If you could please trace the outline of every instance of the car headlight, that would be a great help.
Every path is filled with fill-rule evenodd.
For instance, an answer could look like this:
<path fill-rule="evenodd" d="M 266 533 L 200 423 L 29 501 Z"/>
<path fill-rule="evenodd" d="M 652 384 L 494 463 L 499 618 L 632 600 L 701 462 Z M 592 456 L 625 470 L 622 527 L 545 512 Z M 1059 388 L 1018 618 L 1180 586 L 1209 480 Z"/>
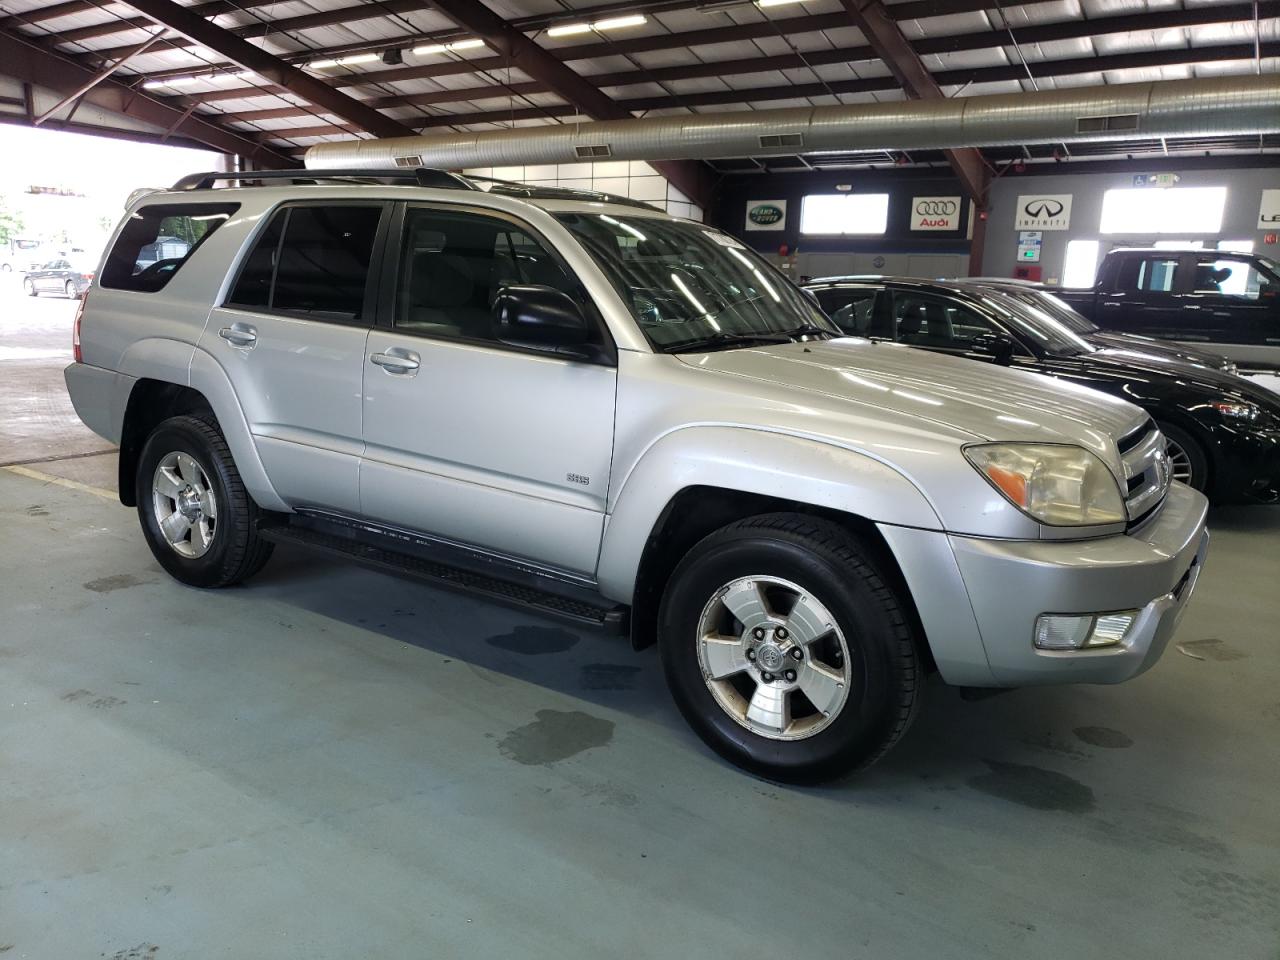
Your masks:
<path fill-rule="evenodd" d="M 1023 443 L 997 443 L 967 446 L 964 450 L 965 456 L 996 490 L 1023 512 L 1044 524 L 1058 526 L 1087 526 L 1125 522 L 1127 518 L 1124 501 L 1114 475 L 1098 457 L 1081 447 L 1070 445 Z"/>
<path fill-rule="evenodd" d="M 1211 406 L 1221 415 L 1227 418 L 1240 421 L 1251 422 L 1258 420 L 1261 415 L 1261 411 L 1256 405 L 1246 402 L 1222 401 L 1212 403 Z"/>

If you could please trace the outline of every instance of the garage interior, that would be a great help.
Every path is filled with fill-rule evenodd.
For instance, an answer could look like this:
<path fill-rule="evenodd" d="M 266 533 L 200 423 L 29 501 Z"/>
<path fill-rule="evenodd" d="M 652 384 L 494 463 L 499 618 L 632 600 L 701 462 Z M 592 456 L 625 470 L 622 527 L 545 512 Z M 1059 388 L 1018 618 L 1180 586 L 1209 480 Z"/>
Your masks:
<path fill-rule="evenodd" d="M 912 732 L 874 768 L 836 783 L 804 788 L 760 780 L 715 757 L 685 725 L 667 695 L 658 656 L 619 637 L 284 548 L 244 587 L 206 592 L 171 582 L 139 538 L 137 514 L 117 500 L 117 452 L 76 417 L 63 382 L 77 300 L 21 285 L 42 214 L 31 205 L 0 251 L 0 730 L 0 956 L 17 958 L 761 956 L 776 950 L 812 957 L 1280 957 L 1280 654 L 1275 643 L 1280 505 L 1213 506 L 1210 558 L 1175 640 L 1155 668 L 1126 684 L 1034 687 L 976 698 L 930 676 Z M 301 168 L 309 147 L 424 135 L 435 141 L 588 122 L 924 101 L 1197 81 L 1280 83 L 1280 6 L 1266 0 L 755 0 L 431 0 L 129 0 L 6 0 L 0 7 L 0 127 L 53 136 L 87 168 L 108 141 L 201 151 L 217 171 Z M 728 231 L 797 281 L 830 275 L 997 276 L 1084 287 L 1109 248 L 1163 244 L 1252 251 L 1275 259 L 1280 218 L 1280 135 L 1189 124 L 1184 133 L 1082 132 L 1057 142 L 787 152 L 784 141 L 747 155 L 459 165 L 473 175 L 616 194 Z M 805 231 L 801 216 L 809 197 L 883 197 L 879 226 L 837 234 Z M 1216 227 L 1179 234 L 1148 224 L 1188 190 L 1225 190 Z M 38 185 L 13 156 L 0 163 L 0 197 L 79 188 L 73 175 Z M 1108 193 L 1151 190 L 1150 212 L 1102 232 Z M 1069 223 L 1028 232 L 1023 220 L 1032 197 L 1068 197 Z M 921 200 L 956 202 L 925 230 L 914 212 Z M 33 248 L 45 260 L 76 242 L 67 234 Z M 99 256 L 107 233 L 86 237 L 85 256 Z"/>

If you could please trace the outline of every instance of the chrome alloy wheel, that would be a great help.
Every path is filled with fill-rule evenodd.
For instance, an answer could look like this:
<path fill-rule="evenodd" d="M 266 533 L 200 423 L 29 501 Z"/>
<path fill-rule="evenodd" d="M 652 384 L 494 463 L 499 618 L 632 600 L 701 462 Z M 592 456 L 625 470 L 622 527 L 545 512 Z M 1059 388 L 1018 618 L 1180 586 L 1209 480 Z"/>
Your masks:
<path fill-rule="evenodd" d="M 153 507 L 155 518 L 163 535 L 171 548 L 181 556 L 190 559 L 201 558 L 210 548 L 216 535 L 217 519 L 217 503 L 215 494 L 205 471 L 193 457 L 186 453 L 172 452 L 159 461 L 153 479 Z"/>
<path fill-rule="evenodd" d="M 721 708 L 739 724 L 758 735 L 775 740 L 798 740 L 813 736 L 832 724 L 846 704 L 851 677 L 850 654 L 844 635 L 827 609 L 799 585 L 770 576 L 749 576 L 734 581 L 718 589 L 701 613 L 697 636 L 699 665 L 706 685 Z"/>
<path fill-rule="evenodd" d="M 1172 479 L 1190 485 L 1192 484 L 1193 476 L 1192 461 L 1187 451 L 1179 444 L 1166 436 L 1166 450 L 1172 470 Z"/>

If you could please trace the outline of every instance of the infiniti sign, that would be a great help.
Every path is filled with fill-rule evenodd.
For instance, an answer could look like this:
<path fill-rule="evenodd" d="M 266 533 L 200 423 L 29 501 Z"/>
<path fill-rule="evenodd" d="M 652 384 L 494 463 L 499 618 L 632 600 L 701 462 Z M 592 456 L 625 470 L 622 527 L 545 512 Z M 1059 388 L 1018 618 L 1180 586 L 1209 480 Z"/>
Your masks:
<path fill-rule="evenodd" d="M 1019 196 L 1017 200 L 1014 229 L 1021 231 L 1042 231 L 1065 230 L 1069 229 L 1072 201 L 1072 195 L 1046 195 L 1035 194 Z"/>

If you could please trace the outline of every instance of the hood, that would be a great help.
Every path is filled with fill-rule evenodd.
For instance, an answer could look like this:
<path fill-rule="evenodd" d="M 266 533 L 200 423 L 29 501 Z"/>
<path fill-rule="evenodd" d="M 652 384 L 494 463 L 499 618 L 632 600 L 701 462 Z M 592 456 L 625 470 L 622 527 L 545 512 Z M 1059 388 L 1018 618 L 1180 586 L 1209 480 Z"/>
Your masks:
<path fill-rule="evenodd" d="M 1092 450 L 1110 464 L 1116 464 L 1115 441 L 1143 423 L 1148 416 L 1140 408 L 1098 392 L 1056 379 L 972 360 L 941 355 L 901 345 L 846 338 L 827 341 L 782 344 L 698 354 L 680 354 L 679 359 L 699 369 L 763 382 L 799 393 L 819 395 L 841 405 L 891 412 L 967 434 L 975 440 L 1076 443 Z"/>
<path fill-rule="evenodd" d="M 1090 354 L 1075 358 L 1085 369 L 1114 371 L 1119 379 L 1143 377 L 1156 383 L 1164 382 L 1189 398 L 1200 395 L 1213 399 L 1244 399 L 1277 416 L 1280 416 L 1280 395 L 1238 375 L 1184 360 L 1170 352 L 1152 351 L 1139 344 L 1132 345 L 1104 347 Z"/>
<path fill-rule="evenodd" d="M 1211 351 L 1168 341 L 1111 331 L 1100 330 L 1084 335 L 1085 339 L 1095 346 L 1104 349 L 1110 348 L 1135 351 L 1156 356 L 1174 358 L 1200 366 L 1207 366 L 1217 369 L 1224 369 L 1230 362 L 1225 356 Z"/>

